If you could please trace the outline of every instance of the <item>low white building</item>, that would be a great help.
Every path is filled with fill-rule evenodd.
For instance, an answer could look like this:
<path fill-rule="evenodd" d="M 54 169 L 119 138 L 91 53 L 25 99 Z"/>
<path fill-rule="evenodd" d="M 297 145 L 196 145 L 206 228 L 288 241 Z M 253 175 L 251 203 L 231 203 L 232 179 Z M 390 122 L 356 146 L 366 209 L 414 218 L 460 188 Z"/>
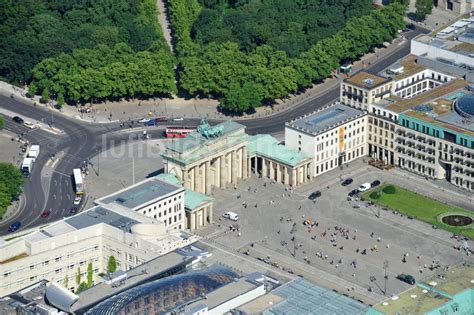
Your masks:
<path fill-rule="evenodd" d="M 185 188 L 171 183 L 156 177 L 148 179 L 101 198 L 95 201 L 95 204 L 111 208 L 116 208 L 134 211 L 163 222 L 166 227 L 170 230 L 175 229 L 181 230 L 187 228 L 185 210 Z"/>
<path fill-rule="evenodd" d="M 317 176 L 328 171 L 367 154 L 367 143 L 366 139 L 367 119 L 367 113 L 361 110 L 336 103 L 286 123 L 285 128 L 285 145 L 290 148 L 297 150 L 313 158 L 313 163 L 312 176 Z"/>
<path fill-rule="evenodd" d="M 99 273 L 106 273 L 109 256 L 114 256 L 117 263 L 117 268 L 126 271 L 151 259 L 160 256 L 196 241 L 197 237 L 179 230 L 170 229 L 160 220 L 147 217 L 142 214 L 117 207 L 110 208 L 97 206 L 74 216 L 66 218 L 43 228 L 39 228 L 28 234 L 0 242 L 0 296 L 7 295 L 42 279 L 62 285 L 72 291 L 76 290 L 79 284 L 77 278 L 82 282 L 87 282 L 87 270 L 90 262 L 93 267 L 93 282 L 100 281 Z"/>

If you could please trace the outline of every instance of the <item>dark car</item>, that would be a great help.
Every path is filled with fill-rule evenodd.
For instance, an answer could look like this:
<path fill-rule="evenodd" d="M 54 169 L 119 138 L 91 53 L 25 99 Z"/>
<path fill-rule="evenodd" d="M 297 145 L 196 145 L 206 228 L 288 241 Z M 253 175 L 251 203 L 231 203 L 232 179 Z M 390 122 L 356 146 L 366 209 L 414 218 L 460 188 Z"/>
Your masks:
<path fill-rule="evenodd" d="M 348 178 L 346 179 L 342 182 L 342 186 L 346 186 L 350 185 L 353 181 L 353 180 L 352 178 Z"/>
<path fill-rule="evenodd" d="M 415 278 L 413 276 L 406 274 L 401 274 L 396 277 L 396 278 L 402 281 L 411 285 L 414 285 L 416 282 Z"/>
<path fill-rule="evenodd" d="M 24 123 L 24 121 L 21 117 L 17 116 L 15 116 L 11 119 L 17 123 L 22 124 Z"/>
<path fill-rule="evenodd" d="M 351 197 L 355 196 L 359 194 L 359 191 L 356 189 L 352 190 L 351 192 L 349 192 L 348 196 Z"/>
<path fill-rule="evenodd" d="M 8 231 L 9 232 L 14 232 L 18 230 L 21 226 L 21 222 L 19 221 L 15 221 L 17 222 L 12 223 L 9 228 Z"/>
<path fill-rule="evenodd" d="M 78 211 L 78 207 L 75 206 L 71 208 L 70 213 L 72 214 L 76 214 Z"/>
<path fill-rule="evenodd" d="M 46 210 L 42 212 L 41 216 L 42 218 L 46 218 L 49 217 L 50 213 L 50 211 Z"/>
<path fill-rule="evenodd" d="M 371 185 L 372 188 L 377 186 L 381 184 L 382 183 L 378 180 L 376 180 L 372 182 Z"/>
<path fill-rule="evenodd" d="M 314 200 L 320 197 L 321 197 L 321 191 L 316 191 L 312 193 L 311 193 L 308 198 L 311 200 Z"/>

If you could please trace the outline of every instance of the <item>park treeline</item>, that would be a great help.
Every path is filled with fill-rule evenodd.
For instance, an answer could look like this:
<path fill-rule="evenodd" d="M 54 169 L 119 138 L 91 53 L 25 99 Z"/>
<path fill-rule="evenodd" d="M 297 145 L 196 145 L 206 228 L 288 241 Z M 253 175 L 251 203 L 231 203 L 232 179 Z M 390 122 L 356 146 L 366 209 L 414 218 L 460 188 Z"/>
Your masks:
<path fill-rule="evenodd" d="M 375 10 L 368 0 L 344 0 L 331 2 L 319 0 L 300 1 L 288 0 L 168 0 L 176 56 L 172 55 L 163 38 L 156 14 L 157 10 L 155 0 L 112 0 L 90 1 L 64 0 L 32 0 L 16 1 L 0 0 L 1 27 L 6 39 L 0 43 L 0 76 L 12 82 L 28 82 L 30 94 L 40 94 L 43 100 L 56 99 L 59 104 L 93 102 L 109 99 L 159 96 L 166 96 L 177 93 L 185 97 L 208 96 L 218 98 L 223 109 L 233 112 L 243 112 L 295 92 L 327 77 L 342 63 L 354 60 L 379 45 L 394 38 L 399 30 L 404 28 L 405 6 L 394 3 Z"/>
<path fill-rule="evenodd" d="M 394 38 L 399 30 L 406 26 L 403 19 L 406 7 L 396 2 L 372 11 L 367 15 L 350 19 L 341 30 L 330 36 L 318 41 L 295 58 L 290 58 L 288 54 L 269 45 L 261 45 L 248 52 L 244 52 L 236 42 L 212 43 L 201 45 L 194 40 L 192 36 L 194 22 L 199 18 L 202 8 L 198 0 L 169 0 L 170 15 L 175 35 L 178 63 L 180 87 L 193 95 L 211 95 L 220 99 L 222 105 L 226 110 L 238 112 L 247 111 L 267 101 L 279 98 L 326 78 L 343 62 L 354 60 L 369 51 L 370 49 Z"/>
<path fill-rule="evenodd" d="M 20 194 L 21 190 L 21 185 L 23 184 L 24 180 L 23 176 L 19 169 L 15 165 L 8 163 L 0 163 L 0 220 L 5 213 L 7 208 L 11 203 L 12 199 L 16 198 Z"/>
<path fill-rule="evenodd" d="M 165 43 L 157 17 L 156 0 L 111 0 L 89 1 L 67 0 L 24 0 L 18 1 L 0 0 L 0 29 L 3 37 L 0 43 L 0 77 L 15 84 L 31 83 L 30 92 L 41 94 L 44 99 L 54 98 L 62 103 L 65 99 L 72 102 L 85 101 L 96 99 L 141 95 L 154 95 L 162 93 L 174 93 L 176 89 L 173 70 L 174 62 L 170 49 Z"/>

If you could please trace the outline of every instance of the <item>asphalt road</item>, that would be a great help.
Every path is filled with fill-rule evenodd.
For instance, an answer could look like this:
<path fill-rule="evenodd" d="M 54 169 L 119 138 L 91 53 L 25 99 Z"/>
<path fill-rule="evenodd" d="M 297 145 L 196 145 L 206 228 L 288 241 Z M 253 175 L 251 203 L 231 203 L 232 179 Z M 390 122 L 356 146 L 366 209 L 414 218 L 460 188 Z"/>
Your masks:
<path fill-rule="evenodd" d="M 42 130 L 30 130 L 13 122 L 7 116 L 5 128 L 17 134 L 24 133 L 24 137 L 32 144 L 41 144 L 40 156 L 34 166 L 33 170 L 24 187 L 26 201 L 23 208 L 14 216 L 0 224 L 0 235 L 5 235 L 10 224 L 15 221 L 21 221 L 22 229 L 39 225 L 60 219 L 69 214 L 73 203 L 74 195 L 71 177 L 73 168 L 78 168 L 83 161 L 89 160 L 98 153 L 111 147 L 131 141 L 139 136 L 139 132 L 133 134 L 116 132 L 124 128 L 115 123 L 107 124 L 92 124 L 54 114 L 44 108 L 27 105 L 17 100 L 0 95 L 0 107 L 24 116 L 47 124 L 53 122 L 53 126 L 63 131 L 62 135 L 55 135 Z M 285 122 L 315 110 L 335 101 L 339 96 L 339 87 L 337 86 L 324 93 L 310 98 L 296 105 L 292 109 L 278 113 L 270 117 L 238 121 L 246 126 L 249 134 L 281 132 L 284 128 Z M 400 45 L 399 49 L 368 67 L 370 71 L 379 72 L 411 52 L 409 40 Z M 42 177 L 42 170 L 53 154 L 61 157 L 55 164 L 54 170 L 50 177 Z M 427 30 L 417 28 L 405 36 L 410 39 Z M 162 137 L 162 131 L 151 128 L 148 133 L 153 138 Z M 180 123 L 184 125 L 195 125 L 199 124 L 199 119 L 187 119 Z M 48 218 L 41 218 L 41 213 L 45 210 L 51 211 Z M 219 122 L 211 120 L 211 123 Z"/>

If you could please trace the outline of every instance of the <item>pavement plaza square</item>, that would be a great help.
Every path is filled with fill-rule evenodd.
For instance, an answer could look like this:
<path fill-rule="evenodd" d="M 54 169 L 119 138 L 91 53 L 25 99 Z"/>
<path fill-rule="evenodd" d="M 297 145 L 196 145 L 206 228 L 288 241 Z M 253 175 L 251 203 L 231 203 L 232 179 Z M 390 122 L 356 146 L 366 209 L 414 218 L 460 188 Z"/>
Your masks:
<path fill-rule="evenodd" d="M 400 176 L 399 170 L 383 171 L 368 166 L 359 160 L 343 170 L 335 170 L 315 179 L 310 183 L 292 190 L 269 180 L 253 177 L 225 190 L 215 190 L 215 224 L 199 232 L 205 238 L 259 259 L 332 288 L 348 290 L 348 294 L 373 303 L 382 298 L 384 290 L 384 263 L 387 264 L 387 295 L 397 294 L 411 287 L 395 278 L 398 273 L 408 273 L 420 280 L 439 272 L 446 266 L 455 264 L 470 258 L 452 247 L 459 242 L 451 238 L 451 233 L 434 229 L 429 225 L 360 201 L 347 201 L 347 193 L 365 182 L 370 182 L 376 179 L 410 189 L 418 188 L 421 178 Z M 222 217 L 226 211 L 238 212 L 239 220 L 235 223 Z M 314 202 L 308 199 L 309 193 L 319 189 L 323 195 Z M 345 188 L 341 184 L 341 179 L 352 177 L 355 181 Z M 318 226 L 309 227 L 302 224 L 307 219 L 312 219 Z M 441 266 L 430 271 L 431 266 Z"/>

